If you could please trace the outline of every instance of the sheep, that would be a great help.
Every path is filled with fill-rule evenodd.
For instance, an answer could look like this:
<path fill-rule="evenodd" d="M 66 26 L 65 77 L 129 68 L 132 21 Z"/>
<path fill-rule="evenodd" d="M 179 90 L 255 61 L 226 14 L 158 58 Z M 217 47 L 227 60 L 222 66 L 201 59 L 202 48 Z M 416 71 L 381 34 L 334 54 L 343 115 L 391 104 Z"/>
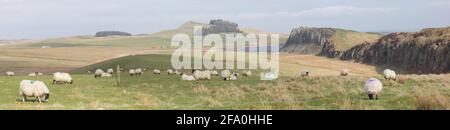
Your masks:
<path fill-rule="evenodd" d="M 112 77 L 112 74 L 108 73 L 103 73 L 102 72 L 101 77 Z"/>
<path fill-rule="evenodd" d="M 396 75 L 395 71 L 394 71 L 390 69 L 387 69 L 383 71 L 384 78 L 387 80 L 392 80 L 396 81 Z"/>
<path fill-rule="evenodd" d="M 33 77 L 37 76 L 36 75 L 36 73 L 29 73 L 28 76 Z"/>
<path fill-rule="evenodd" d="M 134 69 L 130 69 L 129 72 L 130 76 L 135 76 L 136 72 Z"/>
<path fill-rule="evenodd" d="M 233 73 L 233 74 L 229 76 L 228 80 L 237 80 L 238 78 L 238 74 L 237 73 Z"/>
<path fill-rule="evenodd" d="M 300 76 L 303 77 L 308 77 L 310 73 L 308 70 L 304 70 L 300 72 Z"/>
<path fill-rule="evenodd" d="M 196 79 L 194 76 L 190 75 L 182 74 L 181 77 L 182 80 L 187 81 L 195 81 Z"/>
<path fill-rule="evenodd" d="M 101 77 L 102 74 L 105 73 L 102 69 L 97 69 L 94 74 L 95 79 L 97 77 Z"/>
<path fill-rule="evenodd" d="M 212 76 L 216 76 L 220 74 L 215 70 L 212 70 L 211 73 Z"/>
<path fill-rule="evenodd" d="M 66 83 L 73 84 L 73 80 L 71 76 L 67 73 L 57 72 L 53 74 L 53 84 L 63 83 L 68 84 Z"/>
<path fill-rule="evenodd" d="M 167 71 L 168 75 L 175 75 L 174 71 L 172 69 L 168 69 Z"/>
<path fill-rule="evenodd" d="M 175 70 L 174 74 L 177 75 L 181 75 L 183 74 L 179 72 L 181 71 Z"/>
<path fill-rule="evenodd" d="M 49 100 L 50 92 L 45 83 L 41 81 L 23 80 L 20 82 L 19 93 L 22 98 L 23 96 L 22 100 L 24 103 L 27 99 L 25 98 L 30 97 L 35 97 L 37 102 L 38 100 L 40 104 L 42 101 L 41 97 L 42 98 L 44 99 L 44 102 L 48 102 Z"/>
<path fill-rule="evenodd" d="M 7 74 L 5 75 L 10 76 L 15 76 L 15 73 L 11 71 L 9 71 L 5 73 Z"/>
<path fill-rule="evenodd" d="M 88 75 L 89 74 L 93 73 L 91 71 L 87 71 Z"/>
<path fill-rule="evenodd" d="M 231 72 L 228 70 L 223 70 L 221 73 L 221 77 L 225 80 L 229 80 L 230 76 L 231 76 Z"/>
<path fill-rule="evenodd" d="M 193 74 L 196 80 L 211 80 L 211 72 L 208 70 L 205 71 L 193 70 Z"/>
<path fill-rule="evenodd" d="M 249 70 L 245 71 L 243 71 L 242 74 L 244 77 L 250 77 L 252 74 L 253 73 Z"/>
<path fill-rule="evenodd" d="M 348 76 L 349 74 L 349 70 L 347 69 L 343 69 L 342 71 L 341 69 L 340 75 L 343 76 Z"/>
<path fill-rule="evenodd" d="M 38 71 L 37 75 L 40 76 L 45 75 L 43 73 L 39 72 Z"/>
<path fill-rule="evenodd" d="M 378 100 L 378 95 L 381 93 L 383 86 L 380 80 L 379 80 L 375 78 L 369 78 L 366 82 L 364 87 L 365 89 L 366 94 L 368 94 L 369 100 L 373 100 L 375 95 L 375 100 Z"/>
<path fill-rule="evenodd" d="M 271 73 L 264 73 L 263 78 L 265 80 L 274 80 L 278 78 L 278 75 Z"/>
<path fill-rule="evenodd" d="M 161 71 L 158 69 L 154 69 L 153 72 L 155 74 L 159 74 L 157 75 L 161 74 Z"/>
<path fill-rule="evenodd" d="M 140 76 L 144 73 L 141 68 L 137 68 L 136 70 L 135 68 L 135 72 L 136 76 Z"/>
<path fill-rule="evenodd" d="M 107 70 L 107 74 L 108 73 L 112 75 L 114 73 L 114 69 L 110 68 Z"/>

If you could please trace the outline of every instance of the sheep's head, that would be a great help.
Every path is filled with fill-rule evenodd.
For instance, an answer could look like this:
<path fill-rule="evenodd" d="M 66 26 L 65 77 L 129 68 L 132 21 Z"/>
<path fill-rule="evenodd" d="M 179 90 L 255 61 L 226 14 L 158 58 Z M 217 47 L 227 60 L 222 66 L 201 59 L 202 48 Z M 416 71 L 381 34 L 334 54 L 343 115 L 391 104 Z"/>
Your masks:
<path fill-rule="evenodd" d="M 44 95 L 44 102 L 48 102 L 49 100 L 50 94 L 48 93 Z"/>

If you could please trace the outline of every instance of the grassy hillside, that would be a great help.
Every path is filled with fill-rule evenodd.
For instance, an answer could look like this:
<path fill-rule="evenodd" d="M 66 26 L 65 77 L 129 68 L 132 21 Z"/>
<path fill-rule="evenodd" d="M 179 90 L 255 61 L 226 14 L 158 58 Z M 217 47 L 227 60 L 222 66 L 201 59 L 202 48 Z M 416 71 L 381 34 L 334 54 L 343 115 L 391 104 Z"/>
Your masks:
<path fill-rule="evenodd" d="M 349 49 L 354 46 L 365 42 L 374 42 L 381 38 L 381 35 L 372 33 L 366 33 L 353 31 L 340 29 L 336 29 L 336 32 L 332 39 L 336 44 L 336 50 L 341 51 L 343 51 Z"/>

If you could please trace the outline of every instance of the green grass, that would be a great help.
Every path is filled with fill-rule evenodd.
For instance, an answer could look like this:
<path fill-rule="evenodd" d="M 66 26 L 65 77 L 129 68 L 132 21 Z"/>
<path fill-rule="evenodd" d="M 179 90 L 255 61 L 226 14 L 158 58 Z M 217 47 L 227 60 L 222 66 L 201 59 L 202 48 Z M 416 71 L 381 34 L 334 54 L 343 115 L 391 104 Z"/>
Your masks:
<path fill-rule="evenodd" d="M 354 46 L 360 44 L 364 42 L 373 42 L 381 38 L 381 35 L 377 34 L 369 33 L 358 32 L 340 29 L 336 29 L 336 34 L 335 34 L 332 39 L 336 44 L 336 50 L 338 50 L 343 51 L 349 49 Z"/>

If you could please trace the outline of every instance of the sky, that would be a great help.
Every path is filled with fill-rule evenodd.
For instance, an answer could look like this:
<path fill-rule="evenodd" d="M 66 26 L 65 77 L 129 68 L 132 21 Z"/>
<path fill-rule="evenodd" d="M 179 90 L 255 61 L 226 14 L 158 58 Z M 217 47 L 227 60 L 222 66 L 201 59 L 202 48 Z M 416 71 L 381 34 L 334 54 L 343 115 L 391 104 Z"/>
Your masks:
<path fill-rule="evenodd" d="M 188 21 L 194 21 L 207 23 L 211 19 L 223 19 L 238 23 L 240 27 L 260 29 L 266 31 L 288 33 L 294 28 L 300 26 L 344 28 L 359 31 L 372 32 L 417 31 L 423 28 L 440 27 L 450 26 L 450 0 L 0 0 L 0 39 L 39 39 L 55 37 L 82 35 L 92 35 L 99 31 L 112 30 L 129 32 L 135 34 L 146 34 L 175 28 Z"/>

